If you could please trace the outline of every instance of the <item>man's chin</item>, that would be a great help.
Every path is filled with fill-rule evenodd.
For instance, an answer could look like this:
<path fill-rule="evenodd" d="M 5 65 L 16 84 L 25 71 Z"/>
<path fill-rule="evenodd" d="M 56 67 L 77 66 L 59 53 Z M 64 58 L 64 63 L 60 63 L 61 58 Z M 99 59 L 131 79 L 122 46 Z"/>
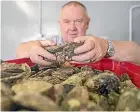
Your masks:
<path fill-rule="evenodd" d="M 66 40 L 64 41 L 67 42 L 73 42 L 74 40 L 77 36 L 78 35 L 74 36 L 68 36 Z"/>
<path fill-rule="evenodd" d="M 64 41 L 66 42 L 73 42 L 74 40 L 74 38 L 68 38 L 68 39 Z"/>
<path fill-rule="evenodd" d="M 76 35 L 69 35 L 68 38 L 76 38 L 78 36 Z"/>

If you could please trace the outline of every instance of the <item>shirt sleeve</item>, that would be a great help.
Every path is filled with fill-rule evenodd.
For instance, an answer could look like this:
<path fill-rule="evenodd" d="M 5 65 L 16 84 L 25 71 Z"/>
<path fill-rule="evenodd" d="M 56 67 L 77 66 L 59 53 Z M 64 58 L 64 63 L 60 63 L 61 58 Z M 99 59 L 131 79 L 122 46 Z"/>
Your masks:
<path fill-rule="evenodd" d="M 54 42 L 58 45 L 58 44 L 62 44 L 62 38 L 58 35 L 48 35 L 46 36 L 45 36 L 41 39 L 46 40 L 50 40 Z"/>

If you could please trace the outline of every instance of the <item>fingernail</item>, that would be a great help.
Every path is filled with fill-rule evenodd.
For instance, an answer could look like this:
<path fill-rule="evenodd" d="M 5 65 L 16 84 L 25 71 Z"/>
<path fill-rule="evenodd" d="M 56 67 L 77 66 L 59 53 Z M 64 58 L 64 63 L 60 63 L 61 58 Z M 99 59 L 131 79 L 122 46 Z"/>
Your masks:
<path fill-rule="evenodd" d="M 77 47 L 74 51 L 75 54 L 77 54 Z"/>
<path fill-rule="evenodd" d="M 70 58 L 73 60 L 75 60 L 75 56 L 74 56 Z"/>

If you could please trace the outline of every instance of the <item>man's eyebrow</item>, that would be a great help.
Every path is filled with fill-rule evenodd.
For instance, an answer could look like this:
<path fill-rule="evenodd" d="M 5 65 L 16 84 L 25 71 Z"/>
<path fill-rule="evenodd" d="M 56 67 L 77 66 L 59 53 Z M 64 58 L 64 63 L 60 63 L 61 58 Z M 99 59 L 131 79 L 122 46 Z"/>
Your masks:
<path fill-rule="evenodd" d="M 65 19 L 62 20 L 65 21 L 69 21 L 71 20 Z"/>
<path fill-rule="evenodd" d="M 68 19 L 63 19 L 63 21 L 71 21 Z M 81 19 L 75 19 L 78 20 L 83 20 L 83 18 L 79 18 Z"/>
<path fill-rule="evenodd" d="M 83 20 L 83 18 L 79 19 L 75 19 L 78 20 Z"/>

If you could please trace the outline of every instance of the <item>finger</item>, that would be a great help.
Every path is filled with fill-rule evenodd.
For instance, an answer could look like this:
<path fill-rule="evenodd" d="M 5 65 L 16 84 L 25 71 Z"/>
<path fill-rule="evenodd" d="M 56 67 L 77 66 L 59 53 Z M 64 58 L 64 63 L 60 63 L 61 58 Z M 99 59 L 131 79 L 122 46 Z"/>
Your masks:
<path fill-rule="evenodd" d="M 98 58 L 94 57 L 90 60 L 93 62 L 97 62 L 101 60 L 103 58 Z"/>
<path fill-rule="evenodd" d="M 96 56 L 95 56 L 89 61 L 92 62 L 96 62 L 97 58 L 96 60 Z"/>
<path fill-rule="evenodd" d="M 89 63 L 91 61 L 90 60 L 82 62 L 74 61 L 69 62 L 71 63 L 74 64 L 72 63 L 82 64 Z"/>
<path fill-rule="evenodd" d="M 41 40 L 40 43 L 44 46 L 56 45 L 56 43 L 50 40 Z"/>
<path fill-rule="evenodd" d="M 75 42 L 77 43 L 84 42 L 88 39 L 82 36 L 79 37 L 75 38 L 74 41 Z"/>
<path fill-rule="evenodd" d="M 63 64 L 66 66 L 71 66 L 70 61 L 67 61 Z"/>
<path fill-rule="evenodd" d="M 53 63 L 42 59 L 44 58 L 40 56 L 39 56 L 38 60 L 38 64 L 42 65 L 47 66 L 52 64 Z"/>
<path fill-rule="evenodd" d="M 74 51 L 75 54 L 79 54 L 87 52 L 92 50 L 93 48 L 94 50 L 95 44 L 91 41 L 87 41 L 89 40 L 85 41 L 85 43 L 74 50 Z"/>
<path fill-rule="evenodd" d="M 40 65 L 46 66 L 51 65 L 51 63 L 44 60 L 43 61 L 43 57 L 36 55 L 34 55 L 33 59 L 31 56 L 31 61 Z"/>
<path fill-rule="evenodd" d="M 72 60 L 82 62 L 87 61 L 93 58 L 96 54 L 94 50 L 94 49 L 90 51 L 83 54 L 81 54 L 77 56 L 74 56 L 73 55 Z"/>
<path fill-rule="evenodd" d="M 38 50 L 38 55 L 43 56 L 41 57 L 47 58 L 52 60 L 56 60 L 56 57 L 52 54 L 47 51 L 43 48 L 40 47 Z"/>

